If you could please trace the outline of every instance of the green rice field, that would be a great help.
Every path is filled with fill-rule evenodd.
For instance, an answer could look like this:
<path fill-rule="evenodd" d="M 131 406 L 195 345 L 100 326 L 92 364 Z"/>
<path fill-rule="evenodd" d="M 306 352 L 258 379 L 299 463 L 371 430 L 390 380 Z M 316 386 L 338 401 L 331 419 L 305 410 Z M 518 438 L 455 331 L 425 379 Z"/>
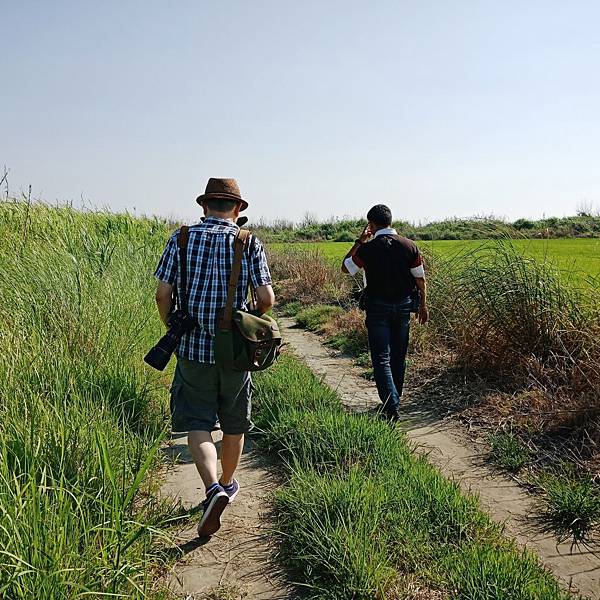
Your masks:
<path fill-rule="evenodd" d="M 528 239 L 512 240 L 513 244 L 525 254 L 538 259 L 552 264 L 562 271 L 572 274 L 580 274 L 585 278 L 595 278 L 600 277 L 600 239 L 587 238 L 581 239 L 564 239 L 532 240 Z M 440 240 L 438 241 L 421 241 L 417 244 L 425 250 L 429 250 L 436 256 L 451 258 L 465 252 L 472 251 L 487 243 L 483 240 Z M 271 245 L 275 249 L 281 249 L 285 247 L 292 247 L 301 249 L 317 249 L 333 261 L 340 261 L 353 244 L 344 242 L 307 242 L 290 244 L 279 243 Z"/>

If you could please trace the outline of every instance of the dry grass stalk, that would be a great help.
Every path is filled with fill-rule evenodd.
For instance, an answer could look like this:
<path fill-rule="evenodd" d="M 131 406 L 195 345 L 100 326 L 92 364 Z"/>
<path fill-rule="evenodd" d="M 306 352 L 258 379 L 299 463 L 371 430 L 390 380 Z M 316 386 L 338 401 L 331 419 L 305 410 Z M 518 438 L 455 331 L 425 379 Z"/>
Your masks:
<path fill-rule="evenodd" d="M 349 296 L 352 286 L 352 280 L 341 272 L 337 267 L 325 259 L 319 251 L 290 249 L 283 251 L 269 252 L 269 262 L 273 277 L 276 282 L 278 300 L 283 303 L 295 301 L 305 305 L 324 303 L 339 303 L 345 301 Z"/>

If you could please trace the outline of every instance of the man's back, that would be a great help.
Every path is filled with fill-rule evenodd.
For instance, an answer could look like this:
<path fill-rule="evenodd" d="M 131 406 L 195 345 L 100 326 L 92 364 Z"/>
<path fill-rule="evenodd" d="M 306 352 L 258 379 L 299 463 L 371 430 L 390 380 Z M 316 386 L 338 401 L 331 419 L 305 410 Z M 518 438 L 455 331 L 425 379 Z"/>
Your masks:
<path fill-rule="evenodd" d="M 413 305 L 412 293 L 417 287 L 421 304 L 418 310 L 419 322 L 423 324 L 427 322 L 425 274 L 419 250 L 414 242 L 397 234 L 392 227 L 392 213 L 388 206 L 380 204 L 372 207 L 367 214 L 368 223 L 342 262 L 342 271 L 354 275 L 363 268 L 367 282 L 367 292 L 361 305 L 366 311 L 366 324 L 374 376 L 384 412 L 389 420 L 396 421 L 399 417 L 398 409 L 403 389 L 410 327 L 410 312 Z"/>
<path fill-rule="evenodd" d="M 411 270 L 421 265 L 421 259 L 419 251 L 415 243 L 409 239 L 391 232 L 377 235 L 370 241 L 359 248 L 354 256 L 355 263 L 365 269 L 369 297 L 389 301 L 396 301 L 409 295 L 415 289 L 415 280 Z"/>
<path fill-rule="evenodd" d="M 225 304 L 233 259 L 233 243 L 239 229 L 232 221 L 209 216 L 204 222 L 190 227 L 186 256 L 187 280 L 187 308 L 190 315 L 196 322 L 198 326 L 182 338 L 177 349 L 177 355 L 192 360 L 205 363 L 214 363 L 214 352 L 213 343 L 218 313 Z M 236 308 L 245 308 L 249 282 L 256 288 L 272 283 L 263 246 L 253 235 L 245 251 L 236 293 L 235 304 Z M 170 239 L 157 268 L 155 274 L 158 279 L 177 287 L 178 297 L 181 297 L 179 262 L 177 247 L 178 230 Z"/>

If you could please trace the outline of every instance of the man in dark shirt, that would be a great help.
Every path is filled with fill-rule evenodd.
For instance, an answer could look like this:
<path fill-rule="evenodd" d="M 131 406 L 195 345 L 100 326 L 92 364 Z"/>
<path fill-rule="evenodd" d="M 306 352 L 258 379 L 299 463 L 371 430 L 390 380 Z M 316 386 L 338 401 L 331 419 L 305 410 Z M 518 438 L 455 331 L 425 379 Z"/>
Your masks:
<path fill-rule="evenodd" d="M 420 291 L 419 323 L 426 324 L 428 316 L 425 275 L 423 263 L 419 250 L 413 241 L 398 235 L 392 227 L 392 215 L 390 209 L 384 205 L 375 205 L 367 214 L 368 224 L 344 259 L 342 265 L 342 271 L 354 275 L 363 269 L 366 280 L 365 300 L 366 320 L 371 356 L 378 393 L 383 405 L 383 411 L 392 422 L 399 418 L 398 410 L 404 382 L 406 356 L 409 338 L 410 310 L 412 302 L 411 295 L 416 288 Z"/>

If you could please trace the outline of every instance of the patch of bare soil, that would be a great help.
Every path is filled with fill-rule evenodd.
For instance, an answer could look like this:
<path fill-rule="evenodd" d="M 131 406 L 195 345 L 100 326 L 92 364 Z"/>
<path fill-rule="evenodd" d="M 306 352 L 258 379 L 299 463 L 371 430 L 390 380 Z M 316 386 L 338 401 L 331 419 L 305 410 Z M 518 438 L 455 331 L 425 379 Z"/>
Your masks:
<path fill-rule="evenodd" d="M 204 496 L 204 488 L 187 448 L 186 435 L 174 437 L 164 451 L 174 461 L 161 488 L 161 496 L 177 500 L 184 511 L 197 511 L 193 518 L 175 534 L 178 546 L 173 553 L 179 558 L 167 577 L 167 585 L 176 598 L 188 600 L 240 600 L 244 598 L 259 600 L 288 599 L 296 597 L 279 568 L 272 561 L 274 550 L 269 533 L 273 526 L 269 497 L 277 483 L 273 473 L 273 465 L 253 450 L 251 440 L 247 441 L 236 477 L 242 486 L 239 494 L 222 515 L 222 528 L 205 544 L 198 538 L 196 530 L 201 514 L 197 509 Z M 220 431 L 213 434 L 219 450 Z"/>
<path fill-rule="evenodd" d="M 405 429 L 417 452 L 427 455 L 429 460 L 449 479 L 456 480 L 464 491 L 479 496 L 482 505 L 497 522 L 503 523 L 507 535 L 538 554 L 541 560 L 563 583 L 565 587 L 593 599 L 600 599 L 600 557 L 591 549 L 558 542 L 552 534 L 544 531 L 537 518 L 536 501 L 514 481 L 490 469 L 485 462 L 486 448 L 483 441 L 469 433 L 467 413 L 463 412 L 465 406 L 474 406 L 478 397 L 477 380 L 466 387 L 461 379 L 465 375 L 457 370 L 448 380 L 448 373 L 441 368 L 435 369 L 435 361 L 429 369 L 422 367 L 413 371 L 402 406 Z M 374 384 L 361 377 L 362 369 L 354 365 L 352 360 L 326 348 L 317 335 L 295 327 L 293 319 L 280 319 L 286 340 L 305 363 L 332 388 L 338 392 L 344 405 L 350 410 L 357 411 L 373 410 L 380 404 Z M 466 421 L 467 427 L 452 416 L 460 412 Z"/>

